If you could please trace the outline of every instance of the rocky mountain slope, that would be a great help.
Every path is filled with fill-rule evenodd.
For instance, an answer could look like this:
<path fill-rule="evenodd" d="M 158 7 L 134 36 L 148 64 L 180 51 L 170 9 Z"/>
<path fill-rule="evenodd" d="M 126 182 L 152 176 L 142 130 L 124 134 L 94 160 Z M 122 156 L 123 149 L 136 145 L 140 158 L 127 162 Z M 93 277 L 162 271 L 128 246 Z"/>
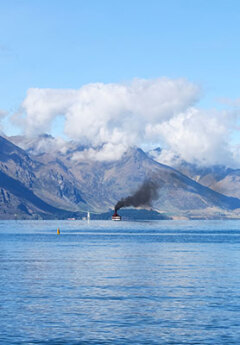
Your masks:
<path fill-rule="evenodd" d="M 235 198 L 240 198 L 240 169 L 230 170 L 222 179 L 220 179 L 214 183 L 211 184 L 210 187 L 212 189 L 219 192 L 219 193 L 223 193 L 228 196 L 237 197 Z"/>
<path fill-rule="evenodd" d="M 67 214 L 64 209 L 58 209 L 59 204 L 54 202 L 48 203 L 49 185 L 45 183 L 44 176 L 38 177 L 38 172 L 44 167 L 41 163 L 31 159 L 26 152 L 6 139 L 0 136 L 0 214 L 0 218 L 29 217 L 33 217 L 38 218 L 39 215 L 47 217 L 56 216 Z M 55 194 L 60 193 L 58 182 L 57 189 L 53 191 Z M 52 181 L 48 181 L 49 184 L 56 182 L 53 177 Z M 44 194 L 45 197 L 42 199 L 40 194 Z M 56 172 L 54 172 L 54 176 L 56 176 Z"/>
<path fill-rule="evenodd" d="M 38 151 L 33 147 L 37 142 L 33 140 L 26 148 L 26 141 L 22 140 L 24 150 L 15 145 L 5 138 L 0 138 L 0 170 L 1 174 L 0 195 L 1 210 L 5 209 L 5 216 L 9 211 L 11 219 L 12 214 L 9 210 L 12 203 L 12 211 L 29 214 L 57 214 L 59 208 L 69 211 L 89 210 L 99 212 L 105 212 L 113 208 L 116 202 L 137 190 L 145 179 L 154 179 L 159 185 L 159 197 L 152 205 L 155 210 L 173 217 L 215 217 L 236 215 L 240 206 L 240 200 L 216 192 L 200 184 L 174 169 L 158 163 L 138 148 L 130 148 L 118 161 L 104 162 L 82 159 L 76 159 L 75 152 L 80 152 L 83 148 L 70 142 L 64 150 L 57 147 L 49 152 L 44 150 Z M 11 139 L 21 145 L 21 137 Z"/>
<path fill-rule="evenodd" d="M 190 178 L 203 185 L 206 186 L 215 191 L 231 197 L 240 198 L 240 169 L 234 169 L 223 166 L 217 165 L 209 167 L 200 167 L 196 165 L 185 162 L 181 162 L 180 164 L 176 165 L 176 169 L 184 174 Z"/>
<path fill-rule="evenodd" d="M 176 161 L 171 162 L 172 167 L 188 177 L 193 180 L 204 186 L 208 187 L 213 190 L 217 192 L 231 197 L 240 198 L 240 169 L 235 169 L 227 167 L 223 165 L 204 166 L 200 166 L 196 164 L 189 163 L 177 157 Z M 158 158 L 161 152 L 161 148 L 156 148 L 156 149 L 149 151 L 148 154 L 151 158 Z"/>

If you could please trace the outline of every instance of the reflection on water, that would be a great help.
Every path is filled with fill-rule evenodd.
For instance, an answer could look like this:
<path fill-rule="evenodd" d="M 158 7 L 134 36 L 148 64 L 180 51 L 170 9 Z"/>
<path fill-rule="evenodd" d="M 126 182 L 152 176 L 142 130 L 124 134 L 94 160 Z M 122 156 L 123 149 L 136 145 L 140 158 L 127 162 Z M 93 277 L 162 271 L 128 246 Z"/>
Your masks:
<path fill-rule="evenodd" d="M 57 222 L 51 221 L 1 221 L 0 226 L 0 344 L 84 344 L 236 344 L 240 343 L 239 319 L 240 313 L 240 221 L 201 221 L 177 222 L 173 221 L 129 222 L 114 223 L 110 221 L 93 221 L 88 224 L 82 221 Z M 55 234 L 58 226 L 61 230 L 61 236 Z"/>

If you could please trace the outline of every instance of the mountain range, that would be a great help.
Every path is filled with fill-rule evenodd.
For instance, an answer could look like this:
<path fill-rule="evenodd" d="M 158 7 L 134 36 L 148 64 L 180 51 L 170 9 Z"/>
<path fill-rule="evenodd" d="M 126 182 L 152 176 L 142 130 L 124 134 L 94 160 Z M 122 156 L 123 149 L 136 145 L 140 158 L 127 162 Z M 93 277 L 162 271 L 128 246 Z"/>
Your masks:
<path fill-rule="evenodd" d="M 112 210 L 117 201 L 135 192 L 145 180 L 155 180 L 158 184 L 158 198 L 152 202 L 151 208 L 158 213 L 160 218 L 238 218 L 240 214 L 240 193 L 237 188 L 240 181 L 240 170 L 217 166 L 211 167 L 200 167 L 184 162 L 173 167 L 158 163 L 151 155 L 136 147 L 129 148 L 122 157 L 114 161 L 98 161 L 85 158 L 78 158 L 78 153 L 83 151 L 84 147 L 73 142 L 60 143 L 47 134 L 33 139 L 19 136 L 11 137 L 0 137 L 0 219 L 37 219 L 81 217 L 88 211 L 92 212 L 97 217 Z"/>

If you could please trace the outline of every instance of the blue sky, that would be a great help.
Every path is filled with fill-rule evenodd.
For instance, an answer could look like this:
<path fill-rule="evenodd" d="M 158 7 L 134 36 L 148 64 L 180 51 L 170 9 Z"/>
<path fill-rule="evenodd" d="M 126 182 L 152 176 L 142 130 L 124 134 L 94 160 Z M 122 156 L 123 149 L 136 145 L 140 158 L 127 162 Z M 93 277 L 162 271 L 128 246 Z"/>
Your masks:
<path fill-rule="evenodd" d="M 18 1 L 0 1 L 0 73 L 1 77 L 0 90 L 0 108 L 14 110 L 25 97 L 27 89 L 32 87 L 49 88 L 78 88 L 82 85 L 91 82 L 120 82 L 134 78 L 183 77 L 200 84 L 203 88 L 205 104 L 213 104 L 216 99 L 224 97 L 238 98 L 240 88 L 240 47 L 239 43 L 240 31 L 240 2 L 229 0 L 198 0 L 190 1 L 132 0 L 128 1 L 108 0 L 84 0 Z"/>
<path fill-rule="evenodd" d="M 151 79 L 166 77 L 172 79 L 183 78 L 201 87 L 201 96 L 197 107 L 221 109 L 225 107 L 218 100 L 223 99 L 236 99 L 240 97 L 240 70 L 239 66 L 240 56 L 240 2 L 236 0 L 170 0 L 166 1 L 156 0 L 50 0 L 7 0 L 0 0 L 0 109 L 15 113 L 26 96 L 27 90 L 32 88 L 55 89 L 78 89 L 89 83 L 123 83 L 134 78 Z M 15 126 L 5 122 L 5 130 L 10 134 L 15 133 Z M 55 117 L 55 134 L 63 123 Z M 231 136 L 238 139 L 238 134 L 233 131 Z"/>

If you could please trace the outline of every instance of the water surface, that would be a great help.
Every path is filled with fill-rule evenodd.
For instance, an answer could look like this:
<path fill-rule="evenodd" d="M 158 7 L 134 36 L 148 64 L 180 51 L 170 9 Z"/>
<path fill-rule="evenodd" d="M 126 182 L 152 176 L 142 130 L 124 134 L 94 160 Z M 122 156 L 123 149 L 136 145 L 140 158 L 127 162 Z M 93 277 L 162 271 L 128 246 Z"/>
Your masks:
<path fill-rule="evenodd" d="M 132 222 L 92 221 L 80 221 L 0 221 L 0 344 L 67 344 L 72 345 L 127 344 L 240 344 L 240 221 L 168 221 Z M 57 227 L 60 227 L 61 235 L 56 235 Z"/>

